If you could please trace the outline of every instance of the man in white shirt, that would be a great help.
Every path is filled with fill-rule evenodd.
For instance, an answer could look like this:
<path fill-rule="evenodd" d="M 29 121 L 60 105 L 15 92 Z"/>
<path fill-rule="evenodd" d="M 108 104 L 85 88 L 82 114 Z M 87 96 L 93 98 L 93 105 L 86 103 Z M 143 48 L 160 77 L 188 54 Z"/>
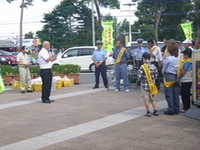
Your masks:
<path fill-rule="evenodd" d="M 28 93 L 32 93 L 33 91 L 31 89 L 31 78 L 29 66 L 31 65 L 29 61 L 28 62 L 28 57 L 25 51 L 25 46 L 22 46 L 21 52 L 17 55 L 17 63 L 19 66 L 20 82 L 21 89 L 21 93 L 26 93 L 26 88 L 27 86 L 27 91 Z"/>
<path fill-rule="evenodd" d="M 155 40 L 151 39 L 149 41 L 148 39 L 148 44 L 150 55 L 151 55 L 150 62 L 155 65 L 159 72 L 159 77 L 160 75 L 161 77 L 161 72 L 162 56 L 161 49 L 157 46 Z M 156 84 L 159 90 L 160 88 L 160 81 L 158 76 L 158 79 L 156 79 Z"/>
<path fill-rule="evenodd" d="M 51 67 L 52 69 L 52 64 L 51 62 L 55 60 L 54 55 L 53 53 L 48 54 L 50 53 L 48 51 L 50 47 L 50 43 L 48 41 L 44 41 L 43 43 L 43 47 L 42 48 L 39 52 L 38 57 L 38 61 L 40 68 L 40 75 L 42 79 L 42 94 L 41 98 L 43 103 L 50 103 L 55 101 L 53 100 L 51 100 L 49 99 L 51 90 L 52 80 L 52 74 Z"/>

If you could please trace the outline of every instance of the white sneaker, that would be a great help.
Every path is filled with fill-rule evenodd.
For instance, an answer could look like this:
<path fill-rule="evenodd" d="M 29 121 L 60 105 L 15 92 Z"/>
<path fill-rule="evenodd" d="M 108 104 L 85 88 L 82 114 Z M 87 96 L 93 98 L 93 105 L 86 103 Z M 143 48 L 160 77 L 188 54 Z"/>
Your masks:
<path fill-rule="evenodd" d="M 119 89 L 115 89 L 116 92 L 120 90 Z"/>
<path fill-rule="evenodd" d="M 124 91 L 128 92 L 131 90 L 127 89 Z"/>

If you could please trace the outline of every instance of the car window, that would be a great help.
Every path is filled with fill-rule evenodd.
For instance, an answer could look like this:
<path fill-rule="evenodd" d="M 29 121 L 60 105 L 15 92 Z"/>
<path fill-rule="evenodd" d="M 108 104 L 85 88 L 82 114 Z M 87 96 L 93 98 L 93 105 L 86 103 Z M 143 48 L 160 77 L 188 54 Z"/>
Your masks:
<path fill-rule="evenodd" d="M 93 48 L 81 48 L 83 49 L 79 49 L 79 53 L 78 54 L 79 56 L 83 56 L 92 55 L 92 54 L 94 50 Z"/>
<path fill-rule="evenodd" d="M 4 56 L 3 55 L 0 51 L 0 56 Z"/>
<path fill-rule="evenodd" d="M 74 57 L 78 56 L 78 49 L 71 49 L 73 50 L 69 50 L 64 53 L 62 57 L 64 58 L 69 57 Z"/>

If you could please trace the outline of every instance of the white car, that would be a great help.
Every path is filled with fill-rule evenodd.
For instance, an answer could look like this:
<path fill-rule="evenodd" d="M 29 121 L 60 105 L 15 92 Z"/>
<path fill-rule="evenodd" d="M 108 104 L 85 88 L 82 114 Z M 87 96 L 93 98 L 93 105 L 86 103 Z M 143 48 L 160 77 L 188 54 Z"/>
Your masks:
<path fill-rule="evenodd" d="M 96 47 L 94 46 L 82 46 L 78 47 L 73 47 L 66 50 L 61 54 L 59 55 L 58 56 L 56 60 L 52 62 L 54 66 L 55 65 L 61 65 L 70 64 L 79 65 L 81 68 L 81 70 L 86 70 L 95 71 L 95 66 L 91 58 L 93 52 Z M 114 60 L 112 57 L 112 53 L 107 52 L 108 56 L 107 60 L 106 61 L 106 65 L 110 65 L 113 64 Z"/>

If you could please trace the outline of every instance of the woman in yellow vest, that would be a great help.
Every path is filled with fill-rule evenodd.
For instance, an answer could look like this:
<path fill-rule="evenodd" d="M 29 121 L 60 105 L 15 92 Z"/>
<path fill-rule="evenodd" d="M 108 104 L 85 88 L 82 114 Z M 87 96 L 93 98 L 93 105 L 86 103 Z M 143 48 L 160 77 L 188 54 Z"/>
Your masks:
<path fill-rule="evenodd" d="M 180 87 L 177 81 L 179 72 L 179 60 L 178 55 L 179 53 L 178 44 L 174 42 L 169 42 L 167 47 L 168 51 L 171 54 L 167 58 L 163 60 L 163 65 L 162 72 L 164 75 L 165 94 L 166 102 L 167 100 L 168 107 L 167 111 L 163 112 L 167 115 L 172 115 L 179 114 L 179 99 Z"/>

